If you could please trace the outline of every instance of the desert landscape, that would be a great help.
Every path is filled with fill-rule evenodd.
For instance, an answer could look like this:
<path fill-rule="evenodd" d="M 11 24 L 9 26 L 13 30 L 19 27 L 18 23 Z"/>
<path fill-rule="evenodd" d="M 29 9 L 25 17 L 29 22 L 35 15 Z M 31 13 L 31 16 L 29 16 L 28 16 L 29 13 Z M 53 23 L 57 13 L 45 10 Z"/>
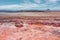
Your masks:
<path fill-rule="evenodd" d="M 60 12 L 17 12 L 13 13 L 5 12 L 0 12 L 0 40 L 60 40 Z"/>

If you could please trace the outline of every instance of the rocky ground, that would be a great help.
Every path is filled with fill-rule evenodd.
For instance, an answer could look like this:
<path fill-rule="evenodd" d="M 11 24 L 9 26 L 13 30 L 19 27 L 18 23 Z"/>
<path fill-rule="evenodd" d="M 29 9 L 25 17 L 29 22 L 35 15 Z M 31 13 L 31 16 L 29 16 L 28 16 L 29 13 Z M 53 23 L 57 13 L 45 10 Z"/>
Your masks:
<path fill-rule="evenodd" d="M 18 13 L 0 13 L 0 40 L 60 40 L 60 12 L 20 12 Z"/>
<path fill-rule="evenodd" d="M 51 25 L 47 25 L 39 24 L 26 24 L 28 23 L 23 24 L 23 27 L 16 27 L 14 23 L 2 23 L 4 24 L 0 24 L 0 40 L 60 40 L 60 27 L 55 27 Z"/>

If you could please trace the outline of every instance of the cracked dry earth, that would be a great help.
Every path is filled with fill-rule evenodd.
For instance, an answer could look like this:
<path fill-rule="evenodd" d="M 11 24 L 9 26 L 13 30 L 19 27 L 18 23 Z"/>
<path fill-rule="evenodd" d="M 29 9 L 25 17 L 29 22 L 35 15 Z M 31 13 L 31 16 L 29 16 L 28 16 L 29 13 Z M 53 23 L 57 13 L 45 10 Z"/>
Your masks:
<path fill-rule="evenodd" d="M 16 25 L 8 23 L 4 23 L 0 25 L 0 40 L 60 40 L 60 27 L 55 27 L 47 25 L 38 24 L 34 24 L 26 25 L 25 26 L 20 28 L 15 26 Z"/>

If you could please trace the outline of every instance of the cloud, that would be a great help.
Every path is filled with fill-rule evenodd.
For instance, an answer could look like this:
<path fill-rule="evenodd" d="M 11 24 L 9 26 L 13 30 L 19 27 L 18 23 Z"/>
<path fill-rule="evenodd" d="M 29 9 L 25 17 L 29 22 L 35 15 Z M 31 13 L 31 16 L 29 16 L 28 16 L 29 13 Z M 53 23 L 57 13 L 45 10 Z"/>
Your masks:
<path fill-rule="evenodd" d="M 39 4 L 41 5 L 35 4 L 18 4 L 20 5 L 16 4 L 12 4 L 14 5 L 0 5 L 0 10 L 9 10 L 13 11 L 22 10 L 45 10 L 50 8 L 51 9 L 58 9 L 57 5 L 56 7 L 49 7 L 48 5 L 44 4 Z"/>
<path fill-rule="evenodd" d="M 40 6 L 36 4 L 22 4 L 20 5 L 16 4 L 18 5 L 14 4 L 12 5 L 0 5 L 0 10 L 26 10 L 36 8 Z"/>
<path fill-rule="evenodd" d="M 34 0 L 35 3 L 41 3 L 41 0 Z"/>
<path fill-rule="evenodd" d="M 31 0 L 23 0 L 24 3 L 41 3 L 41 0 L 33 0 L 31 1 Z M 33 2 L 32 2 L 33 1 Z"/>
<path fill-rule="evenodd" d="M 53 3 L 58 1 L 56 0 L 48 0 L 49 2 L 53 2 Z"/>
<path fill-rule="evenodd" d="M 27 3 L 22 3 L 22 4 L 10 4 L 10 5 L 0 5 L 0 10 L 13 10 L 13 11 L 16 11 L 16 10 L 44 10 L 44 9 L 59 9 L 58 6 L 56 5 L 57 0 L 45 0 L 44 2 L 46 3 L 41 3 L 43 0 L 32 0 L 35 1 L 32 4 L 30 0 L 27 1 Z M 24 2 L 26 2 L 26 0 Z M 30 3 L 29 2 L 30 2 Z M 34 3 L 35 2 L 35 3 Z M 60 6 L 59 6 L 60 7 Z"/>

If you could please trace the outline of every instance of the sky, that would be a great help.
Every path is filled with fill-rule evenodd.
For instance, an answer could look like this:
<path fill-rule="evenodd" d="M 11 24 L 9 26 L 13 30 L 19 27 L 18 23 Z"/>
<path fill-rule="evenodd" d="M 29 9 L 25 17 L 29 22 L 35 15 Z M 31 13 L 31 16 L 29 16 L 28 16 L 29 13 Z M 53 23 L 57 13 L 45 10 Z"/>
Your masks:
<path fill-rule="evenodd" d="M 0 0 L 0 10 L 14 10 L 12 11 L 21 10 L 48 10 L 46 9 L 55 10 L 60 10 L 60 0 Z"/>

